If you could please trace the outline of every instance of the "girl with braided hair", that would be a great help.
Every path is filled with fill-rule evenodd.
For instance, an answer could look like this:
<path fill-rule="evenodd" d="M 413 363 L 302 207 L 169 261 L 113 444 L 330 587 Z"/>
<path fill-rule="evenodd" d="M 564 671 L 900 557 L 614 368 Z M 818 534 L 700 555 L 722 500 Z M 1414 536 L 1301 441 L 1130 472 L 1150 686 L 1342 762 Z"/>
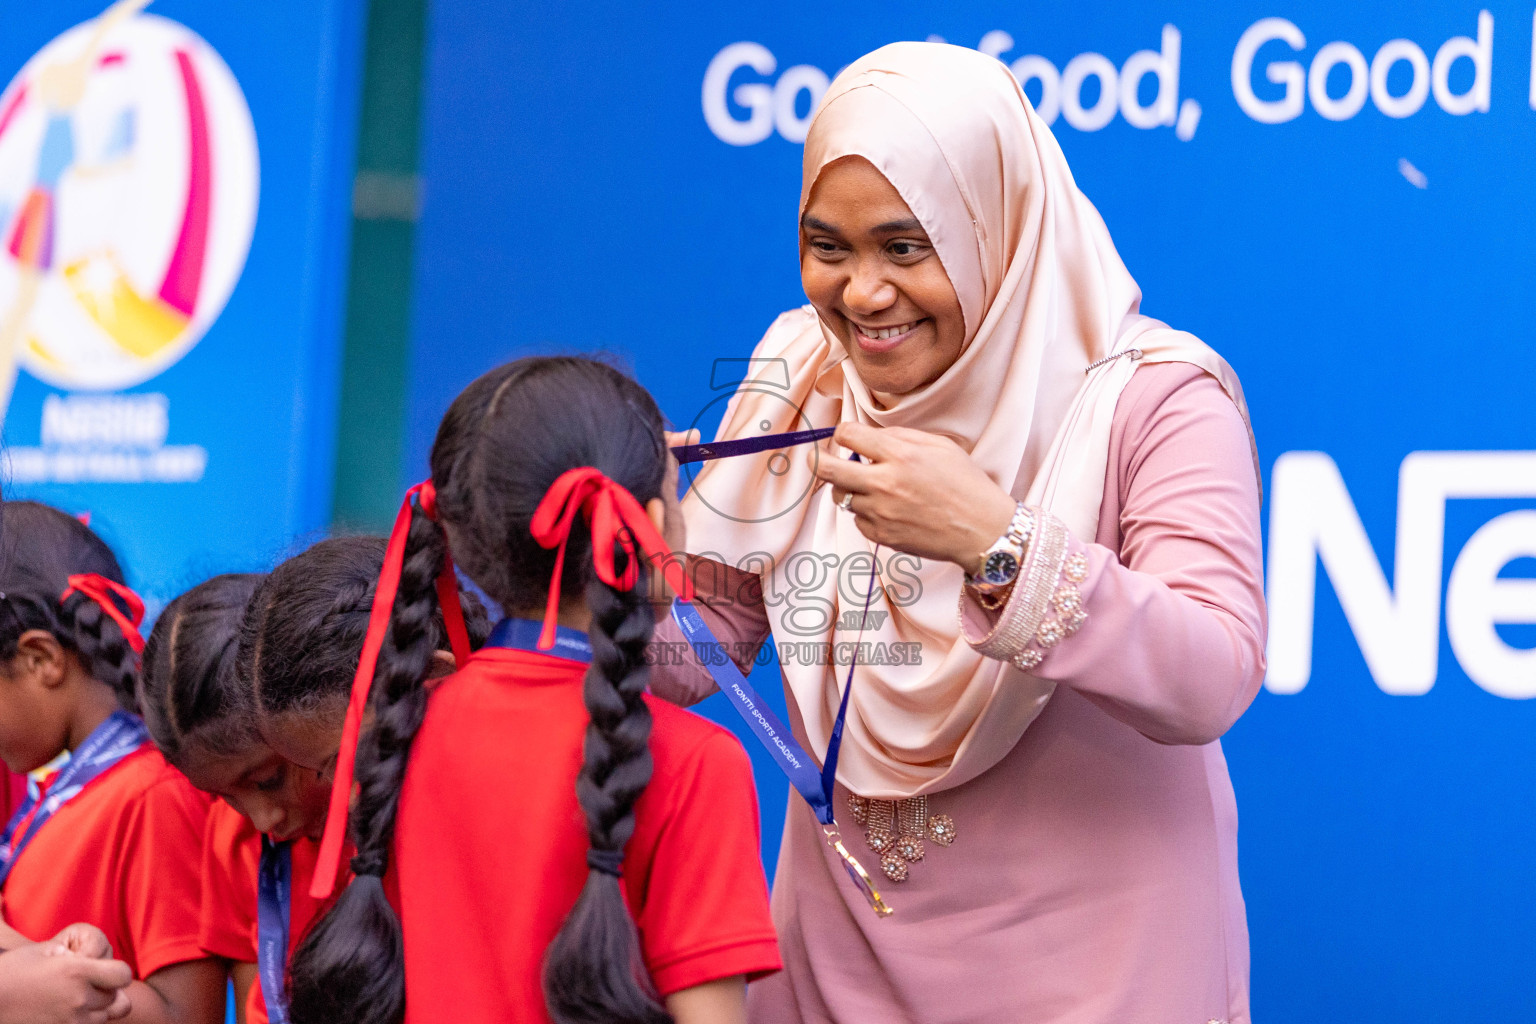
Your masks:
<path fill-rule="evenodd" d="M 291 766 L 304 770 L 311 781 L 318 779 L 318 822 L 305 810 L 306 834 L 317 840 L 323 828 L 334 765 L 349 697 L 387 554 L 384 539 L 375 537 L 343 537 L 323 540 L 274 568 L 252 599 L 241 626 L 235 665 L 241 688 L 260 708 L 257 724 Z M 455 666 L 442 613 L 435 611 L 428 625 L 427 678 L 436 679 L 450 673 Z M 478 649 L 490 631 L 485 609 L 473 594 L 460 590 L 459 603 L 471 649 Z"/>
<path fill-rule="evenodd" d="M 349 813 L 356 878 L 304 940 L 291 966 L 291 1013 L 294 1024 L 550 1021 L 566 1024 L 745 1021 L 745 981 L 780 967 L 760 863 L 753 787 L 746 754 L 726 731 L 647 695 L 646 650 L 666 587 L 652 579 L 652 564 L 685 592 L 670 550 L 682 544 L 674 465 L 665 447 L 660 412 L 642 388 L 612 367 L 582 358 L 531 358 L 504 365 L 473 382 L 450 406 L 431 452 L 432 475 L 398 519 L 338 749 L 316 768 L 334 765 L 331 819 L 315 880 L 322 884 L 339 842 L 355 771 L 357 792 Z M 452 579 L 450 547 L 470 579 L 507 612 L 483 648 L 428 688 L 435 647 L 429 626 Z M 263 732 L 292 758 L 315 757 L 268 712 L 266 670 L 259 638 L 254 651 Z"/>
<path fill-rule="evenodd" d="M 262 574 L 225 574 L 207 580 L 171 601 L 161 613 L 146 642 L 137 695 L 144 722 L 162 755 L 199 789 L 219 798 L 210 809 L 203 842 L 199 943 L 205 951 L 229 963 L 237 1002 L 245 1007 L 245 1023 L 268 1020 L 256 980 L 256 885 L 261 851 L 260 833 L 246 815 L 257 816 L 275 830 L 282 819 L 279 801 L 296 789 L 302 806 L 302 787 L 293 785 L 251 724 L 250 705 L 233 681 L 234 651 L 241 619 Z"/>
<path fill-rule="evenodd" d="M 127 586 L 112 551 L 86 525 L 56 509 L 32 502 L 7 502 L 0 551 L 0 756 L 13 772 L 33 772 L 69 751 L 69 759 L 26 799 L 0 836 L 0 887 L 7 924 L 28 939 L 41 940 L 78 921 L 99 927 L 135 979 L 128 987 L 129 1021 L 210 1024 L 223 1019 L 225 969 L 198 944 L 200 850 L 210 801 L 160 756 L 135 711 L 143 604 Z"/>
<path fill-rule="evenodd" d="M 233 963 L 238 999 L 245 1005 L 247 1024 L 286 1020 L 283 987 L 289 951 L 325 907 L 309 895 L 330 789 L 328 777 L 285 759 L 267 744 L 256 727 L 252 673 L 240 669 L 241 626 L 249 608 L 256 628 L 269 633 L 264 662 L 282 672 L 288 713 L 339 735 L 346 692 L 359 653 L 386 546 L 381 538 L 352 537 L 322 541 L 265 575 L 220 575 L 194 588 L 168 604 L 147 641 L 139 696 L 149 730 L 164 754 L 199 788 L 223 799 L 210 812 L 203 850 L 203 894 L 200 936 L 204 949 Z M 472 637 L 483 639 L 488 626 L 477 600 L 465 595 L 463 611 Z"/>

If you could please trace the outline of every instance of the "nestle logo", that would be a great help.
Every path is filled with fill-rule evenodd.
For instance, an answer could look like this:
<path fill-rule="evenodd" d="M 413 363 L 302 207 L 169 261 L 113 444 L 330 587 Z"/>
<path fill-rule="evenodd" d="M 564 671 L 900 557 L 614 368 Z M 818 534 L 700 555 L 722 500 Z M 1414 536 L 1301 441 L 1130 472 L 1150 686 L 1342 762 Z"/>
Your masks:
<path fill-rule="evenodd" d="M 162 394 L 100 395 L 71 395 L 66 397 L 53 394 L 44 399 L 41 429 L 42 444 L 48 448 L 58 446 L 155 449 L 164 445 L 168 432 L 168 398 Z"/>

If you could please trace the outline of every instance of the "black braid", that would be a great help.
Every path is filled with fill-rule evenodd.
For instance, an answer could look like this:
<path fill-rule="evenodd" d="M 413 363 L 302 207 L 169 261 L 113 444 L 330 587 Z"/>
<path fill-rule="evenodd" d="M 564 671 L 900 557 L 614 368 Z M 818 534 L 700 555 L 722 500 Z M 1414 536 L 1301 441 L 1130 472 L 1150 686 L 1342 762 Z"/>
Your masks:
<path fill-rule="evenodd" d="M 632 591 L 615 590 L 593 577 L 586 586 L 586 599 L 592 615 L 590 636 L 594 659 L 586 675 L 583 694 L 590 721 L 585 737 L 583 766 L 576 783 L 578 799 L 588 822 L 589 847 L 600 855 L 589 859 L 589 875 L 579 898 L 547 952 L 542 979 L 547 1007 L 556 1024 L 660 1024 L 673 1020 L 646 985 L 636 931 L 625 904 L 618 875 L 607 870 L 613 855 L 621 855 L 635 827 L 634 805 L 651 779 L 653 765 L 649 745 L 652 717 L 644 698 L 649 677 L 644 653 L 654 627 L 654 613 L 643 581 Z"/>
<path fill-rule="evenodd" d="M 360 791 L 350 822 L 358 855 L 353 868 L 360 873 L 383 874 L 393 837 L 394 819 L 410 746 L 425 714 L 426 696 L 424 685 L 437 647 L 433 626 L 439 607 L 434 583 L 443 566 L 446 548 L 441 527 L 417 509 L 413 513 L 398 590 L 380 654 L 371 697 L 374 715 L 372 726 L 360 738 L 355 775 Z M 377 858 L 378 870 L 368 870 Z"/>
<path fill-rule="evenodd" d="M 371 698 L 374 720 L 359 740 L 354 773 L 360 792 L 348 820 L 357 852 L 351 863 L 356 876 L 332 909 L 305 937 L 290 966 L 290 1017 L 294 1024 L 329 1024 L 338 1020 L 364 1024 L 397 1024 L 404 1019 L 405 1003 L 403 943 L 399 920 L 386 898 L 381 880 L 388 866 L 399 796 L 411 745 L 426 710 L 425 682 L 437 644 L 438 604 L 435 583 L 447 553 L 442 529 L 418 508 L 413 512 L 397 594 L 379 657 Z"/>
<path fill-rule="evenodd" d="M 92 677 L 111 686 L 121 706 L 135 715 L 139 712 L 137 693 L 139 671 L 138 658 L 119 626 L 94 600 L 78 592 L 70 595 L 60 606 L 59 625 L 70 633 L 68 646 L 74 649 L 87 673 Z"/>
<path fill-rule="evenodd" d="M 644 503 L 661 495 L 667 467 L 660 412 L 649 395 L 624 373 L 594 360 L 569 356 L 521 359 L 484 374 L 455 399 L 441 424 L 431 454 L 440 513 L 459 565 L 505 610 L 543 609 L 554 557 L 531 537 L 529 521 L 550 485 L 564 472 L 583 465 L 597 468 Z M 591 579 L 591 533 L 580 516 L 572 526 L 560 589 L 562 598 L 584 597 L 592 616 L 593 663 L 583 686 L 590 722 L 576 791 L 589 828 L 588 878 L 580 896 L 546 955 L 543 983 L 547 1008 L 557 1024 L 584 1022 L 666 1022 L 672 1019 L 650 993 L 635 933 L 614 869 L 634 829 L 634 805 L 651 777 L 650 712 L 642 698 L 647 679 L 643 653 L 654 623 L 643 580 L 633 592 L 617 592 Z"/>

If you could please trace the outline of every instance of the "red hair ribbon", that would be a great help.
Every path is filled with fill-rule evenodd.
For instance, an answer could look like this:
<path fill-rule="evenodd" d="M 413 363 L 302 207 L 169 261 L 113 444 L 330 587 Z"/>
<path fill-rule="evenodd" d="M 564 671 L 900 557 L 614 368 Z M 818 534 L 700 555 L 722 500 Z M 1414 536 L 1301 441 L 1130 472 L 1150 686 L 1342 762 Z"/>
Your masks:
<path fill-rule="evenodd" d="M 437 515 L 435 489 L 430 479 L 408 489 L 390 535 L 370 614 L 369 623 L 353 684 L 340 742 L 325 829 L 310 890 L 312 898 L 327 899 L 333 891 L 339 870 L 353 783 L 356 752 L 362 720 L 374 680 L 377 663 L 399 584 L 412 514 L 412 498 L 416 498 L 424 514 L 436 521 Z M 446 555 L 435 585 L 456 666 L 462 667 L 471 653 L 451 557 Z"/>
<path fill-rule="evenodd" d="M 143 620 L 145 609 L 142 599 L 128 587 L 98 574 L 92 573 L 72 575 L 67 578 L 67 586 L 59 598 L 60 605 L 73 594 L 80 593 L 101 607 L 105 614 L 115 622 L 136 655 L 142 654 L 145 642 L 138 628 Z M 114 595 L 122 600 L 129 610 L 126 615 L 114 599 Z"/>
<path fill-rule="evenodd" d="M 693 594 L 690 578 L 642 507 L 629 491 L 593 467 L 581 467 L 564 472 L 550 487 L 531 518 L 530 531 L 534 539 L 545 548 L 558 548 L 544 620 L 538 646 L 542 651 L 554 647 L 563 564 L 571 527 L 578 511 L 587 519 L 591 531 L 594 569 L 601 580 L 614 588 L 631 590 L 638 581 L 636 544 L 659 568 L 681 600 L 691 601 Z M 617 542 L 628 557 L 622 577 L 615 569 L 614 547 Z"/>

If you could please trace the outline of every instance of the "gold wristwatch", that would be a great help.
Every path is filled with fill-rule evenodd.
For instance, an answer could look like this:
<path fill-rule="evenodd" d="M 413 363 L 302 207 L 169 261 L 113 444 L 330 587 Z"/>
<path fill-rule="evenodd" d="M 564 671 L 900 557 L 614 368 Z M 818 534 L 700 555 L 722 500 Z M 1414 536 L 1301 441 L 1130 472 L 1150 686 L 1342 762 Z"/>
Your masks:
<path fill-rule="evenodd" d="M 1023 563 L 1026 547 L 1034 531 L 1034 514 L 1020 501 L 1004 534 L 982 553 L 982 569 L 975 575 L 966 574 L 966 585 L 971 588 L 979 603 L 990 611 L 1001 605 L 1001 595 L 1009 589 L 1017 578 Z"/>

